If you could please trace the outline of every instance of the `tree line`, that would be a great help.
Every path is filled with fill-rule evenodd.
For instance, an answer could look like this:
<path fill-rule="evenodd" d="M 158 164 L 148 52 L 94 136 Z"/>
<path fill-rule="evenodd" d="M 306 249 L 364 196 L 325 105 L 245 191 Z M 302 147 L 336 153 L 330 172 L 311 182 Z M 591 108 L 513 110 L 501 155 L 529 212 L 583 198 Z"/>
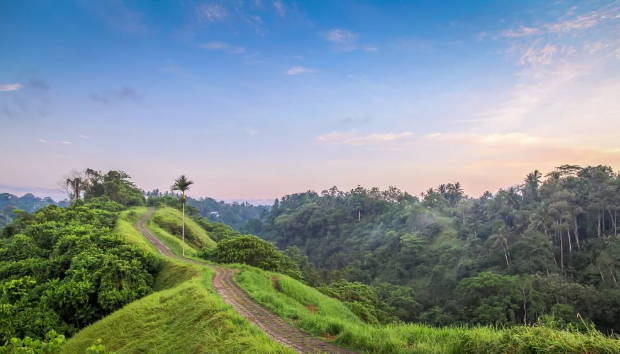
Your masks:
<path fill-rule="evenodd" d="M 318 287 L 332 287 L 333 291 L 348 287 L 369 286 L 382 302 L 380 306 L 403 320 L 441 325 L 452 324 L 477 324 L 532 325 L 541 319 L 552 320 L 563 326 L 584 327 L 588 320 L 607 333 L 620 331 L 620 242 L 617 217 L 620 210 L 620 176 L 611 167 L 563 165 L 544 175 L 538 170 L 529 173 L 520 184 L 494 193 L 487 191 L 477 198 L 466 196 L 459 182 L 438 185 L 415 196 L 393 187 L 384 190 L 360 187 L 345 192 L 333 187 L 320 193 L 312 191 L 289 195 L 276 200 L 269 213 L 260 218 L 249 221 L 242 230 L 272 241 L 298 262 L 307 282 Z M 397 287 L 385 292 L 387 286 Z"/>

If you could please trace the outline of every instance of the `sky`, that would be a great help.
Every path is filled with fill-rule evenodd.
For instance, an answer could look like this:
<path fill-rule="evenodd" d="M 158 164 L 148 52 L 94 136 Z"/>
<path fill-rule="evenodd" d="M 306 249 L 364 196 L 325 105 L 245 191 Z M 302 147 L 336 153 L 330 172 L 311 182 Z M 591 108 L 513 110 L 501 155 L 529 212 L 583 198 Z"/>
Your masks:
<path fill-rule="evenodd" d="M 560 164 L 605 165 L 620 168 L 620 1 L 388 0 L 291 1 L 287 0 L 191 0 L 149 1 L 26 0 L 0 2 L 0 191 L 57 196 L 57 182 L 72 169 L 124 170 L 144 190 L 167 189 L 181 173 L 195 181 L 189 196 L 221 199 L 270 200 L 291 193 L 327 189 L 335 185 L 344 191 L 358 186 L 387 188 L 390 184 L 415 195 L 433 186 L 459 181 L 471 197 L 517 184 L 535 168 L 547 173 Z"/>

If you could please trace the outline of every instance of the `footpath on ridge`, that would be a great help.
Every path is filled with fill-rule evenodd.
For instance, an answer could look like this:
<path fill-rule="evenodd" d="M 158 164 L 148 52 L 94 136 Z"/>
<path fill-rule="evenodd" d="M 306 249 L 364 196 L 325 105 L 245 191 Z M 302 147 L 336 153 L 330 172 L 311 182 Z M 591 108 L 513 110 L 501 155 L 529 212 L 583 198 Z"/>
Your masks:
<path fill-rule="evenodd" d="M 138 220 L 136 227 L 158 250 L 164 256 L 180 260 L 185 262 L 197 264 L 213 268 L 215 272 L 213 283 L 217 291 L 227 304 L 232 305 L 239 314 L 261 329 L 276 342 L 292 348 L 299 353 L 322 353 L 345 354 L 355 354 L 354 352 L 338 347 L 314 337 L 292 326 L 270 311 L 252 300 L 233 280 L 234 273 L 232 269 L 213 265 L 175 255 L 168 247 L 146 228 L 146 222 L 152 215 L 155 209 L 151 209 Z"/>

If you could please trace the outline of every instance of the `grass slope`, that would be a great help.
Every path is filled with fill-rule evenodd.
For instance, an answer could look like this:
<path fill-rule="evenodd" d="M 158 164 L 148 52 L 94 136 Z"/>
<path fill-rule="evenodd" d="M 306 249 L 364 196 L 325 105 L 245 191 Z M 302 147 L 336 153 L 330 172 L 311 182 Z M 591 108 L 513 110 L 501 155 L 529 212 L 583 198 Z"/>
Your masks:
<path fill-rule="evenodd" d="M 135 227 L 136 222 L 149 210 L 145 207 L 135 207 L 121 212 L 117 220 L 115 228 L 113 229 L 113 233 L 122 235 L 128 243 L 137 246 L 146 251 L 159 254 L 154 246 L 149 242 L 143 236 Z"/>
<path fill-rule="evenodd" d="M 107 348 L 121 354 L 150 353 L 154 354 L 217 353 L 225 354 L 242 353 L 284 353 L 291 354 L 295 352 L 274 342 L 263 333 L 239 315 L 216 294 L 212 286 L 213 269 L 166 260 L 163 269 L 156 282 L 156 288 L 163 289 L 129 305 L 81 331 L 69 340 L 62 353 L 70 354 L 82 353 L 99 338 Z"/>
<path fill-rule="evenodd" d="M 234 279 L 254 300 L 265 306 L 291 324 L 316 336 L 333 339 L 336 345 L 367 353 L 393 353 L 397 354 L 430 353 L 483 353 L 487 354 L 496 353 L 524 354 L 537 353 L 620 353 L 620 340 L 606 337 L 597 332 L 584 334 L 558 330 L 548 327 L 517 327 L 505 329 L 486 327 L 469 328 L 463 327 L 453 327 L 437 328 L 418 324 L 370 325 L 363 323 L 343 304 L 322 294 L 315 289 L 307 286 L 289 277 L 245 266 L 239 266 L 243 271 Z M 275 289 L 273 277 L 277 277 L 278 290 Z"/>
<path fill-rule="evenodd" d="M 176 226 L 179 230 L 182 224 L 182 213 L 174 208 L 164 207 L 157 210 L 147 222 L 147 227 L 176 254 L 181 254 L 182 245 L 180 230 L 178 234 L 173 234 L 158 224 L 158 222 Z M 198 242 L 206 247 L 215 247 L 216 243 L 209 236 L 206 231 L 191 218 L 187 216 L 185 217 L 186 235 L 186 255 L 194 256 L 201 250 L 196 245 L 191 243 L 188 236 L 190 233 L 199 240 Z"/>

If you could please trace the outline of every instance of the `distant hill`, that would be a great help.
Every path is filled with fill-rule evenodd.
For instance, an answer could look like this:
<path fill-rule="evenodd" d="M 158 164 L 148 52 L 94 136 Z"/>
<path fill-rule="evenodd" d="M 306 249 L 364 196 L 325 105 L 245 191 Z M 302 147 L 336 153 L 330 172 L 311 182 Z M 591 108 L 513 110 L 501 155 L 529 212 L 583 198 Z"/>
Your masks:
<path fill-rule="evenodd" d="M 43 198 L 37 197 L 30 193 L 25 194 L 21 197 L 8 193 L 0 193 L 0 228 L 3 227 L 11 221 L 16 215 L 12 212 L 17 209 L 29 212 L 33 212 L 48 205 L 58 205 L 64 207 L 68 206 L 69 202 L 65 200 L 58 202 L 55 201 L 49 197 L 45 197 Z"/>

